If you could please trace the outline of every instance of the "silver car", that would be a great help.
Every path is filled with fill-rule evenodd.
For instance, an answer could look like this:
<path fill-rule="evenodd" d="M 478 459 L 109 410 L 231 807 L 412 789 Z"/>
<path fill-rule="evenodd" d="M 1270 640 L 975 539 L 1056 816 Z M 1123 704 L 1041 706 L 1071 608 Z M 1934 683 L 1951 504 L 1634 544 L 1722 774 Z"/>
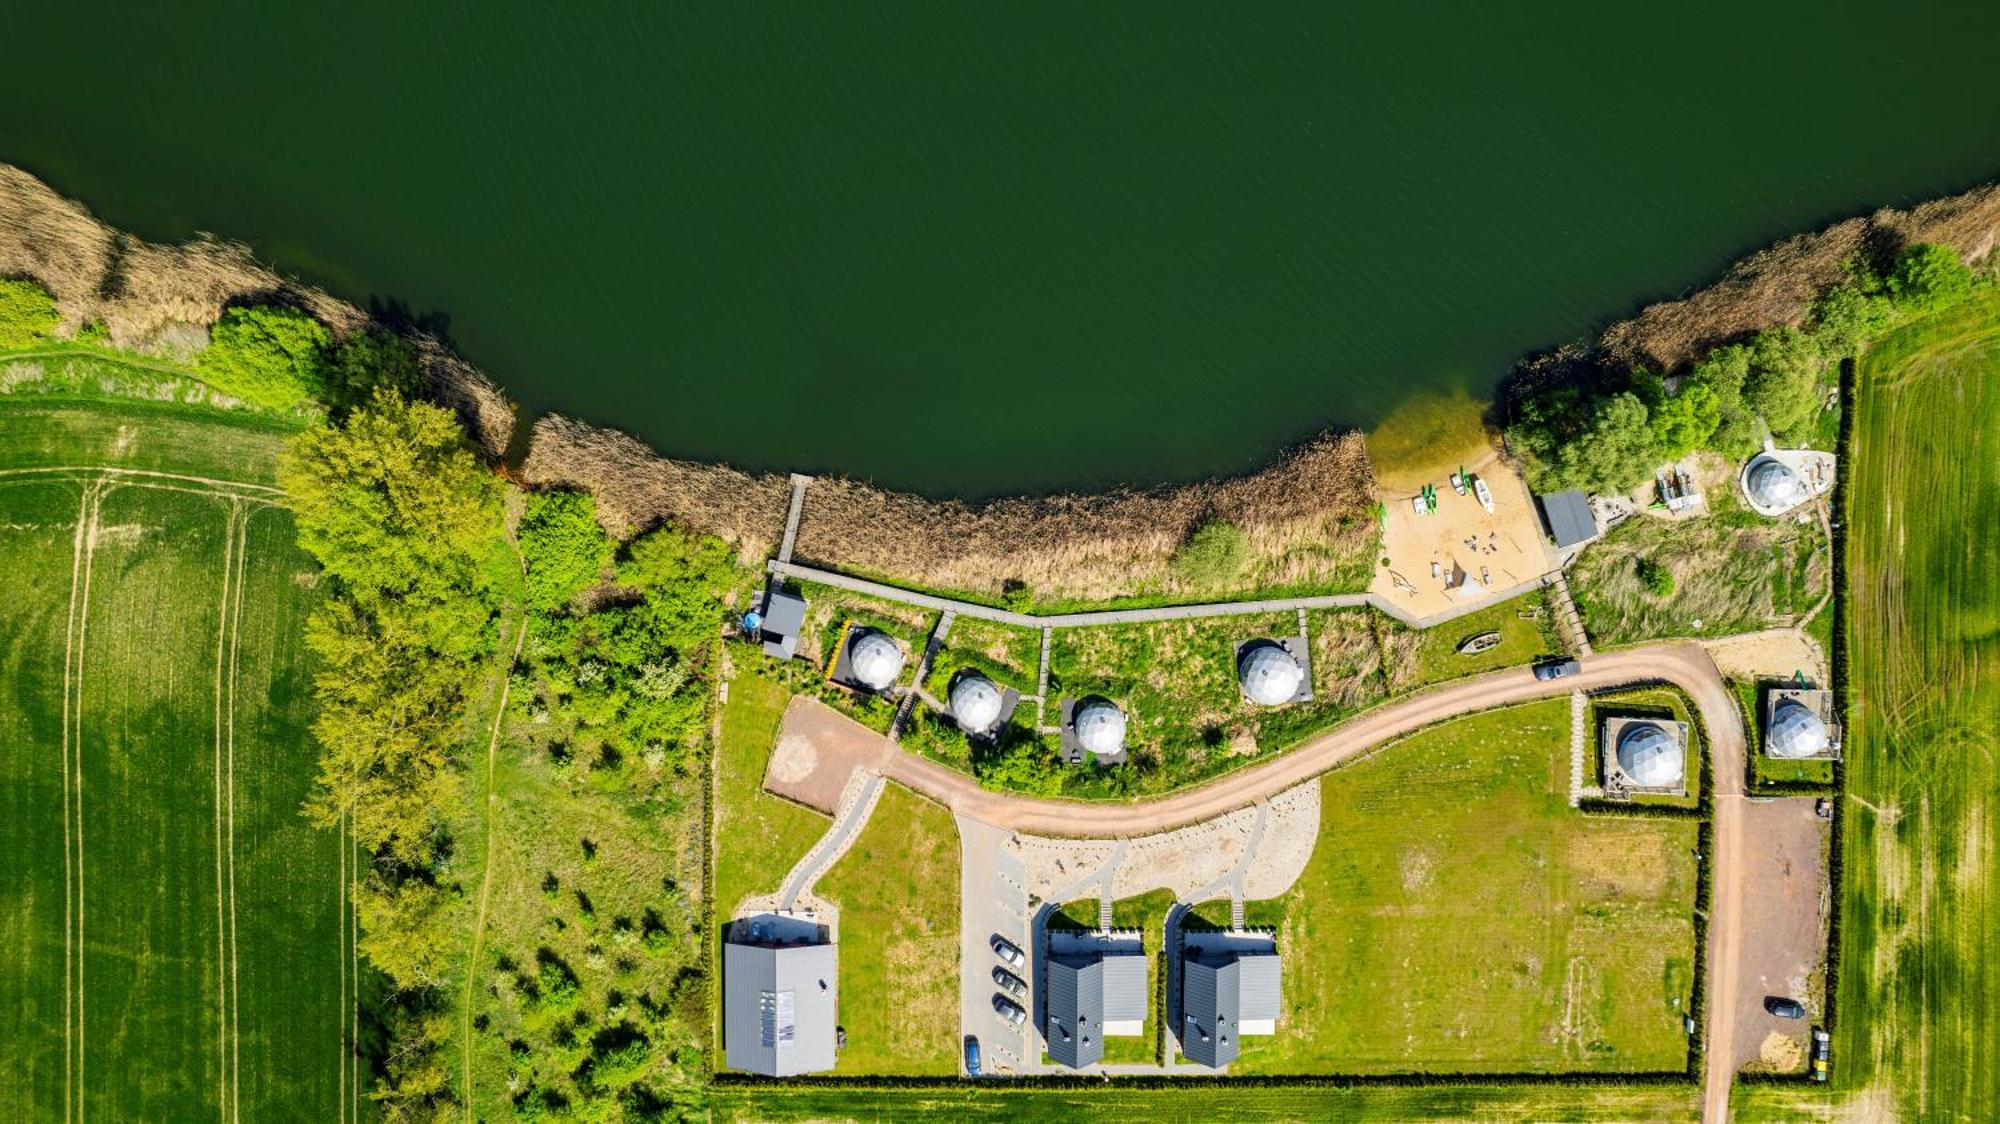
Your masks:
<path fill-rule="evenodd" d="M 991 946 L 996 954 L 1009 965 L 1019 968 L 1025 964 L 1025 957 L 1021 949 L 1000 935 L 996 934 L 991 938 Z"/>
<path fill-rule="evenodd" d="M 1027 991 L 1027 986 L 1023 980 L 1003 967 L 995 966 L 992 971 L 992 977 L 996 985 L 1009 994 L 1016 997 L 1024 996 Z"/>
<path fill-rule="evenodd" d="M 997 1014 L 1009 1027 L 1018 1028 L 1023 1024 L 1026 1016 L 1025 1008 L 1003 995 L 996 994 L 992 998 L 992 1004 Z"/>

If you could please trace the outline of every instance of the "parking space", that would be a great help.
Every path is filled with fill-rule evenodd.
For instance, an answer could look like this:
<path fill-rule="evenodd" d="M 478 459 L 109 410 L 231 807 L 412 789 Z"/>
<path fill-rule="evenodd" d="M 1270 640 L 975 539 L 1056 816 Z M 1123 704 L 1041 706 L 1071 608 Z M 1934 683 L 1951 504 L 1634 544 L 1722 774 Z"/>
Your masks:
<path fill-rule="evenodd" d="M 1828 896 L 1826 856 L 1831 824 L 1816 813 L 1816 797 L 1746 800 L 1742 855 L 1744 920 L 1732 1061 L 1739 1068 L 1760 1062 L 1766 1067 L 1798 1073 L 1804 1069 L 1810 1028 L 1822 1018 Z M 1805 1018 L 1787 1018 L 1771 1013 L 1765 1005 L 1768 998 L 1791 998 L 1805 1006 Z"/>

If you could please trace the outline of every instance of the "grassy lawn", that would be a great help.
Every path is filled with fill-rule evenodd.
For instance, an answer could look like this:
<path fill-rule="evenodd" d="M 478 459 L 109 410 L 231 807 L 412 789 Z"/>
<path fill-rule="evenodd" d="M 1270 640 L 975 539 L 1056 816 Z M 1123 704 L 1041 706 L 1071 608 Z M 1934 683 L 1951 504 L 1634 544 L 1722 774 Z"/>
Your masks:
<path fill-rule="evenodd" d="M 0 395 L 0 469 L 54 466 L 110 466 L 155 471 L 169 471 L 272 486 L 283 437 L 295 427 L 261 417 L 221 414 L 201 408 L 142 402 L 87 402 L 45 399 L 11 399 Z"/>
<path fill-rule="evenodd" d="M 237 520 L 220 498 L 126 485 L 102 493 L 83 583 L 72 584 L 81 484 L 20 478 L 0 484 L 0 691 L 13 703 L 0 707 L 0 844 L 23 861 L 7 864 L 0 933 L 12 951 L 0 979 L 0 1095 L 31 1119 L 62 1114 L 69 1068 L 83 1114 L 116 1118 L 161 1118 L 199 1111 L 327 1118 L 341 1111 L 343 1083 L 357 1078 L 341 1046 L 355 996 L 343 916 L 338 836 L 311 829 L 297 812 L 314 775 L 315 747 L 305 732 L 309 668 L 297 634 L 316 595 L 284 512 L 251 507 Z M 251 456 L 202 468 L 259 483 L 276 439 L 263 431 L 189 422 L 183 449 L 140 427 L 107 444 L 119 423 L 69 403 L 31 408 L 0 406 L 0 455 L 12 463 L 95 464 L 130 456 L 180 468 L 234 441 Z M 65 650 L 73 651 L 76 725 L 64 738 Z M 69 608 L 85 628 L 71 637 Z"/>
<path fill-rule="evenodd" d="M 1991 723 L 2000 710 L 2000 593 L 1993 580 L 2000 543 L 2000 297 L 1989 293 L 1946 315 L 1905 328 L 1870 350 L 1858 370 L 1847 496 L 1850 653 L 1842 900 L 1832 1093 L 1859 1112 L 1910 1119 L 1993 1119 L 2000 1114 L 2000 970 L 1994 966 L 2000 881 L 1995 842 L 2000 769 Z"/>
<path fill-rule="evenodd" d="M 1390 691 L 1397 694 L 1434 683 L 1507 667 L 1520 666 L 1562 650 L 1542 593 L 1538 591 L 1487 607 L 1466 616 L 1426 630 L 1414 631 L 1387 617 L 1380 618 L 1385 675 Z M 1464 656 L 1456 651 L 1462 642 L 1488 632 L 1499 632 L 1501 642 L 1488 652 Z"/>
<path fill-rule="evenodd" d="M 953 1076 L 958 1064 L 959 847 L 955 823 L 949 811 L 891 783 L 853 846 L 821 880 L 816 891 L 840 909 L 839 971 L 842 998 L 840 1018 L 848 1036 L 836 1073 Z"/>
<path fill-rule="evenodd" d="M 1567 806 L 1568 702 L 1553 700 L 1453 720 L 1322 779 L 1322 836 L 1299 883 L 1283 898 L 1250 904 L 1249 923 L 1276 926 L 1284 959 L 1285 1014 L 1274 1037 L 1247 1039 L 1235 1073 L 1679 1071 L 1686 1065 L 1687 1044 L 1678 1022 L 1692 988 L 1695 823 L 1582 816 Z M 1200 912 L 1212 920 L 1226 920 L 1226 906 L 1213 902 Z"/>
<path fill-rule="evenodd" d="M 750 896 L 777 892 L 785 875 L 831 825 L 823 815 L 764 792 L 760 785 L 790 693 L 782 685 L 757 675 L 739 675 L 729 683 L 729 698 L 721 714 L 721 744 L 716 758 L 715 855 L 714 901 L 718 925 L 729 918 L 739 902 Z"/>
<path fill-rule="evenodd" d="M 927 690 L 943 701 L 953 675 L 964 669 L 979 670 L 1004 688 L 1012 688 L 1024 695 L 1035 693 L 1039 668 L 1041 635 L 1038 630 L 1019 628 L 970 617 L 957 617 L 953 622 L 944 647 L 939 651 L 924 685 Z"/>
<path fill-rule="evenodd" d="M 1716 490 L 1707 497 L 1711 515 L 1675 521 L 1634 515 L 1586 550 L 1573 567 L 1570 581 L 1591 638 L 1602 645 L 1614 645 L 1672 636 L 1719 636 L 1793 623 L 1816 607 L 1827 592 L 1830 575 L 1830 548 L 1817 520 L 1766 519 L 1746 510 L 1733 490 Z M 1674 577 L 1674 592 L 1664 597 L 1649 593 L 1638 578 L 1639 558 L 1662 564 Z"/>

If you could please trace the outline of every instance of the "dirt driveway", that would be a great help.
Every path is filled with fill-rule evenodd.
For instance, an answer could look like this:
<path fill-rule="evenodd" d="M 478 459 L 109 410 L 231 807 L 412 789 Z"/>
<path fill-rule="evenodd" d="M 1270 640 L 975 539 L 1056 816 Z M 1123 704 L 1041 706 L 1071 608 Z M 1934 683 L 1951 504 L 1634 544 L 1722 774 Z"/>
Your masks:
<path fill-rule="evenodd" d="M 1743 922 L 1732 1064 L 1739 1069 L 1760 1059 L 1794 1071 L 1802 1070 L 1808 1029 L 1823 1016 L 1823 972 L 1826 941 L 1827 872 L 1824 854 L 1830 839 L 1830 822 L 1817 817 L 1813 797 L 1745 800 L 1743 845 L 1740 852 L 1743 876 Z M 1767 995 L 1800 999 L 1809 1011 L 1806 1019 L 1781 1019 L 1766 1012 L 1762 1004 Z"/>

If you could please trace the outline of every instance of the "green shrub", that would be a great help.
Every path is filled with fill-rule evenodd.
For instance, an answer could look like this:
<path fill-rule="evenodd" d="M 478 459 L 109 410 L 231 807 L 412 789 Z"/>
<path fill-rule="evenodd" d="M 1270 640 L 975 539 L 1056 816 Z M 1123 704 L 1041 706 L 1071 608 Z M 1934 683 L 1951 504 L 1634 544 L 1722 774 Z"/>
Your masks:
<path fill-rule="evenodd" d="M 1931 243 L 1918 243 L 1905 248 L 1898 256 L 1888 279 L 1888 289 L 1899 305 L 1915 313 L 1933 312 L 1957 303 L 1970 295 L 1973 284 L 1971 271 L 1952 247 Z"/>
<path fill-rule="evenodd" d="M 1816 339 L 1787 324 L 1761 332 L 1750 344 L 1747 374 L 1743 389 L 1744 400 L 1762 416 L 1766 424 L 1775 431 L 1791 430 L 1810 418 L 1817 404 L 1822 379 L 1828 361 Z"/>
<path fill-rule="evenodd" d="M 1675 586 L 1673 575 L 1663 565 L 1649 558 L 1640 557 L 1635 560 L 1639 578 L 1644 587 L 1656 597 L 1667 597 L 1673 593 Z"/>
<path fill-rule="evenodd" d="M 326 393 L 327 367 L 331 333 L 314 318 L 291 309 L 274 307 L 229 308 L 211 331 L 210 344 L 200 355 L 195 366 L 199 377 L 219 391 L 249 403 L 272 409 L 291 410 Z"/>
<path fill-rule="evenodd" d="M 526 568 L 525 589 L 529 606 L 546 613 L 567 608 L 586 589 L 597 582 L 612 565 L 614 548 L 596 520 L 593 499 L 587 494 L 571 491 L 555 491 L 530 495 L 517 533 Z"/>
<path fill-rule="evenodd" d="M 52 294 L 36 281 L 24 279 L 0 279 L 0 349 L 24 349 L 45 341 L 60 320 Z"/>
<path fill-rule="evenodd" d="M 1207 586 L 1223 585 L 1241 575 L 1247 552 L 1247 537 L 1241 529 L 1226 521 L 1211 520 L 1201 524 L 1175 552 L 1170 561 L 1171 568 L 1177 576 L 1190 583 Z"/>

